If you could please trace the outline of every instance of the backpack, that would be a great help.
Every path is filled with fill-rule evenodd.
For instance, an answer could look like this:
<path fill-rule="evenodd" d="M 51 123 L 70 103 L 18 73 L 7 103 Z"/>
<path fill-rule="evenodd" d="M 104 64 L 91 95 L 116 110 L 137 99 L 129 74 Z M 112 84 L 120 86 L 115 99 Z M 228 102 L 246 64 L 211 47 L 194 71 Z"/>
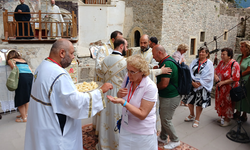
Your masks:
<path fill-rule="evenodd" d="M 189 67 L 183 62 L 180 64 L 178 63 L 174 60 L 170 58 L 168 58 L 163 61 L 163 62 L 167 61 L 171 61 L 172 62 L 177 66 L 178 70 L 178 87 L 175 86 L 171 81 L 170 79 L 170 82 L 177 90 L 180 95 L 188 95 L 191 90 L 192 86 L 192 80 Z"/>

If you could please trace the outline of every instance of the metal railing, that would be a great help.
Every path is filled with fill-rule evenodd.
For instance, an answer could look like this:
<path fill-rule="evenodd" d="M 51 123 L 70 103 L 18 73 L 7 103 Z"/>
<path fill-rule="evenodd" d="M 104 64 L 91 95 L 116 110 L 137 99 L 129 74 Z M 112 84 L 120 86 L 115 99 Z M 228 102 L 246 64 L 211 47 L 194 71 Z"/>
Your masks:
<path fill-rule="evenodd" d="M 86 4 L 110 4 L 111 2 L 111 0 L 84 0 L 82 1 Z"/>
<path fill-rule="evenodd" d="M 18 14 L 30 14 L 33 16 L 37 16 L 35 17 L 31 17 L 30 21 L 16 21 L 13 15 L 18 13 L 16 12 L 8 12 L 6 9 L 4 13 L 3 11 L 3 16 L 4 34 L 5 38 L 2 40 L 6 41 L 25 38 L 23 39 L 32 39 L 39 40 L 46 39 L 63 38 L 76 39 L 77 35 L 77 19 L 75 14 L 73 10 L 72 13 L 42 13 L 40 9 L 39 12 L 23 12 Z M 51 14 L 71 15 L 72 17 L 69 19 L 64 19 L 64 22 L 51 21 L 48 17 L 43 17 L 42 19 L 42 16 L 48 16 Z M 54 32 L 57 34 L 52 34 Z"/>

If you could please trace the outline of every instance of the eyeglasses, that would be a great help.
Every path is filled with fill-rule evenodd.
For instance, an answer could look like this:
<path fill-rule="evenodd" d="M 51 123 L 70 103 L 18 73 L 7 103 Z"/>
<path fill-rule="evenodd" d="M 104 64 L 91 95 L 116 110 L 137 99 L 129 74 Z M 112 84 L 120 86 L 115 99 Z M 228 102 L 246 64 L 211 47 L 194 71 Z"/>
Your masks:
<path fill-rule="evenodd" d="M 139 71 L 136 72 L 132 71 L 131 71 L 127 69 L 127 72 L 133 75 L 134 74 L 138 73 Z"/>

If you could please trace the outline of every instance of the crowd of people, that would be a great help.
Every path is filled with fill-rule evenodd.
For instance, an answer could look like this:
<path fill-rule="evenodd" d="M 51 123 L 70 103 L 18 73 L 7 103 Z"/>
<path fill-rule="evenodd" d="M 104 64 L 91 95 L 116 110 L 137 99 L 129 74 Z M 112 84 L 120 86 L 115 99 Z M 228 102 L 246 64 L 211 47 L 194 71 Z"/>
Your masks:
<path fill-rule="evenodd" d="M 242 79 L 246 81 L 247 93 L 250 93 L 250 84 L 249 80 L 250 72 L 250 41 L 242 41 L 240 49 L 242 53 L 235 61 L 233 58 L 233 49 L 224 47 L 221 51 L 221 60 L 218 66 L 214 69 L 213 63 L 209 59 L 209 50 L 205 47 L 201 47 L 198 52 L 198 57 L 192 61 L 189 67 L 192 80 L 192 88 L 188 95 L 180 95 L 177 89 L 178 83 L 179 70 L 177 64 L 186 63 L 184 56 L 189 47 L 184 44 L 180 44 L 173 56 L 169 55 L 163 46 L 159 44 L 157 38 L 146 35 L 142 35 L 140 39 L 140 49 L 133 51 L 131 56 L 125 58 L 128 48 L 128 44 L 121 31 L 114 31 L 111 35 L 110 39 L 107 43 L 100 47 L 96 57 L 95 64 L 96 76 L 94 80 L 98 82 L 103 82 L 103 85 L 98 89 L 85 93 L 78 92 L 69 74 L 64 68 L 68 67 L 74 58 L 74 48 L 71 42 L 65 39 L 59 39 L 52 45 L 49 56 L 38 66 L 33 75 L 31 70 L 26 62 L 17 51 L 13 50 L 8 53 L 7 58 L 7 63 L 12 69 L 15 65 L 19 70 L 19 82 L 18 87 L 15 92 L 15 105 L 18 109 L 21 115 L 17 117 L 16 122 L 27 122 L 25 140 L 25 150 L 41 149 L 82 149 L 81 119 L 92 117 L 93 123 L 98 139 L 97 149 L 104 150 L 117 149 L 121 150 L 134 149 L 143 149 L 158 150 L 158 142 L 164 143 L 164 149 L 172 149 L 180 145 L 180 141 L 172 121 L 176 109 L 180 104 L 181 101 L 188 106 L 190 113 L 184 120 L 186 122 L 193 122 L 191 127 L 195 128 L 199 127 L 202 110 L 211 105 L 211 92 L 214 85 L 216 86 L 215 99 L 215 109 L 219 115 L 218 124 L 221 126 L 229 126 L 233 118 L 240 120 L 244 123 L 247 119 L 247 113 L 250 113 L 250 95 L 236 103 L 231 101 L 230 94 L 231 89 L 239 86 L 239 80 Z M 116 121 L 120 120 L 120 124 Z M 118 126 L 119 130 L 115 130 Z"/>
<path fill-rule="evenodd" d="M 136 149 L 157 149 L 158 142 L 164 143 L 164 148 L 168 149 L 172 149 L 180 145 L 180 141 L 172 123 L 174 113 L 180 102 L 188 106 L 190 113 L 184 120 L 186 122 L 193 122 L 192 127 L 195 128 L 199 127 L 202 110 L 211 105 L 211 95 L 212 89 L 216 81 L 215 109 L 220 117 L 217 122 L 221 127 L 229 126 L 232 118 L 239 119 L 243 122 L 247 120 L 246 113 L 249 113 L 248 98 L 243 99 L 241 103 L 235 103 L 231 101 L 230 94 L 231 89 L 239 86 L 240 74 L 240 70 L 243 70 L 242 75 L 248 83 L 245 85 L 249 87 L 250 63 L 247 59 L 249 55 L 249 41 L 240 42 L 241 46 L 242 55 L 239 56 L 236 62 L 233 58 L 233 50 L 230 48 L 225 48 L 221 50 L 221 61 L 215 69 L 211 60 L 209 60 L 210 55 L 207 47 L 201 47 L 198 51 L 198 57 L 192 61 L 189 67 L 192 80 L 192 88 L 189 94 L 185 95 L 180 95 L 177 90 L 179 73 L 176 64 L 171 61 L 166 61 L 173 58 L 178 64 L 186 63 L 184 56 L 185 52 L 189 49 L 187 45 L 183 44 L 179 45 L 176 52 L 171 57 L 166 51 L 163 46 L 159 45 L 156 37 L 150 37 L 147 35 L 142 35 L 140 39 L 140 49 L 132 52 L 132 56 L 129 56 L 127 59 L 123 57 L 127 49 L 127 41 L 122 45 L 124 48 L 118 53 L 116 49 L 112 50 L 112 44 L 122 39 L 126 41 L 122 36 L 122 32 L 116 31 L 111 34 L 118 32 L 121 37 L 114 37 L 98 51 L 96 61 L 96 73 L 98 77 L 96 81 L 110 82 L 118 87 L 117 92 L 105 94 L 105 101 L 108 107 L 99 113 L 93 123 L 96 128 L 99 142 L 97 148 L 102 150 L 115 149 L 131 149 L 131 147 L 136 147 Z M 116 126 L 116 121 L 121 119 L 120 134 L 113 130 Z M 110 115 L 111 112 L 118 115 L 114 117 Z M 105 120 L 103 116 L 111 118 Z M 163 72 L 164 68 L 170 69 Z M 145 85 L 145 80 L 150 80 Z M 244 112 L 240 117 L 240 111 Z M 119 76 L 121 81 L 116 80 Z M 120 110 L 115 108 L 120 106 Z M 116 138 L 111 137 L 116 134 Z M 109 50 L 111 54 L 106 53 Z M 160 67 L 162 71 L 158 71 Z M 121 59 L 114 59 L 119 57 Z M 114 104 L 121 104 L 117 106 Z M 110 64 L 107 65 L 106 61 Z"/>

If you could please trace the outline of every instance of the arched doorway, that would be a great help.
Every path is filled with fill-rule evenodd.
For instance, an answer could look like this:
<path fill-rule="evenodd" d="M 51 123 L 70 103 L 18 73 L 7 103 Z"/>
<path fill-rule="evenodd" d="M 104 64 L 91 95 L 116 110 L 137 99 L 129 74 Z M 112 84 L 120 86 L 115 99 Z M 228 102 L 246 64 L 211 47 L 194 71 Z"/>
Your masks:
<path fill-rule="evenodd" d="M 134 27 L 131 31 L 129 35 L 129 43 L 130 47 L 136 47 L 140 46 L 140 38 L 143 34 L 143 33 L 142 29 L 138 27 Z"/>
<path fill-rule="evenodd" d="M 139 31 L 137 29 L 134 33 L 134 45 L 135 47 L 139 47 L 140 45 L 140 39 L 141 35 Z"/>

